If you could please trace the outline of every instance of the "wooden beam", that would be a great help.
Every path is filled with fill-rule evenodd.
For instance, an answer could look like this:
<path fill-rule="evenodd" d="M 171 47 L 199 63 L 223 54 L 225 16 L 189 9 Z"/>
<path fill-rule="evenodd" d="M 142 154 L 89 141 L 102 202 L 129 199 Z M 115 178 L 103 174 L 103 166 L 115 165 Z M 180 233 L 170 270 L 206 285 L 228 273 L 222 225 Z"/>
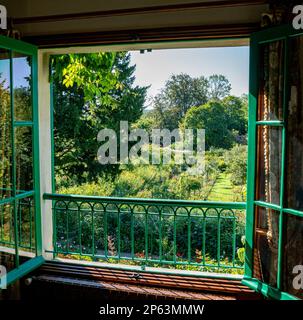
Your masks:
<path fill-rule="evenodd" d="M 232 38 L 242 38 L 249 37 L 251 33 L 255 32 L 260 28 L 258 24 L 251 23 L 247 24 L 227 25 L 193 26 L 146 29 L 141 29 L 117 31 L 101 32 L 64 34 L 42 35 L 24 37 L 23 40 L 36 45 L 42 48 L 56 48 L 70 46 L 95 45 L 123 44 L 142 43 L 169 42 L 191 40 L 206 40 Z"/>
<path fill-rule="evenodd" d="M 54 22 L 70 20 L 88 19 L 106 17 L 122 16 L 133 15 L 150 14 L 165 13 L 169 13 L 187 10 L 193 10 L 210 9 L 219 8 L 240 7 L 261 5 L 268 4 L 269 0 L 221 0 L 217 1 L 198 2 L 178 4 L 166 5 L 153 6 L 136 8 L 131 8 L 108 10 L 99 11 L 93 12 L 87 12 L 64 14 L 40 16 L 13 18 L 13 24 L 17 25 L 39 23 Z"/>

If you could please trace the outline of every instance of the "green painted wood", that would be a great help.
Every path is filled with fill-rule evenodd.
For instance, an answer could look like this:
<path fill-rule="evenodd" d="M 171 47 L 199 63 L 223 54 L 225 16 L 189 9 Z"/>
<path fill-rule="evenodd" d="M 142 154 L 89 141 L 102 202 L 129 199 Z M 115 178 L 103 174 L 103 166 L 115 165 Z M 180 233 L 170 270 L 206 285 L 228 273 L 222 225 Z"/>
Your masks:
<path fill-rule="evenodd" d="M 24 264 L 20 265 L 19 252 L 19 248 L 32 249 L 32 243 L 30 239 L 30 246 L 25 246 L 21 244 L 22 237 L 21 226 L 14 222 L 14 239 L 10 239 L 10 245 L 15 246 L 15 252 L 16 268 L 8 273 L 9 284 L 25 275 L 26 270 L 30 270 L 34 264 L 38 265 L 42 260 L 42 245 L 41 222 L 40 199 L 40 187 L 39 164 L 39 141 L 38 118 L 38 82 L 37 47 L 24 42 L 12 39 L 4 36 L 0 36 L 0 48 L 6 49 L 10 51 L 10 68 L 11 108 L 11 119 L 12 129 L 11 133 L 12 139 L 12 167 L 13 179 L 12 196 L 10 199 L 0 200 L 0 206 L 9 203 L 13 204 L 13 214 L 15 222 L 20 221 L 19 217 L 22 209 L 25 204 L 22 200 L 26 198 L 34 198 L 35 208 L 29 207 L 31 215 L 34 208 L 35 214 L 35 226 L 30 225 L 30 234 L 33 234 L 35 227 L 36 242 L 36 254 L 38 257 Z M 13 53 L 20 53 L 32 57 L 31 75 L 32 103 L 32 109 L 33 121 L 15 121 L 14 112 L 14 97 L 13 90 L 14 86 L 13 69 Z M 33 140 L 33 165 L 34 185 L 33 190 L 26 191 L 16 190 L 16 186 L 15 135 L 15 128 L 28 127 L 32 128 Z"/>
<path fill-rule="evenodd" d="M 245 276 L 251 278 L 253 275 L 253 258 L 254 236 L 254 213 L 255 175 L 256 165 L 255 167 L 256 151 L 256 131 L 257 109 L 258 98 L 259 58 L 259 48 L 256 35 L 255 34 L 251 37 L 250 48 L 250 59 L 249 100 L 249 108 L 248 112 L 249 116 L 248 131 L 248 146 L 247 179 L 247 201 L 246 205 L 247 209 L 246 214 L 246 231 L 245 235 L 246 239 L 245 248 Z"/>
<path fill-rule="evenodd" d="M 290 95 L 289 88 L 289 39 L 298 36 L 302 36 L 303 32 L 294 30 L 291 25 L 286 25 L 277 27 L 265 29 L 252 35 L 251 40 L 250 73 L 249 113 L 248 161 L 247 190 L 247 213 L 246 236 L 245 280 L 243 282 L 253 289 L 263 294 L 268 297 L 281 300 L 297 299 L 291 295 L 282 291 L 283 275 L 284 241 L 285 225 L 285 214 L 292 214 L 298 216 L 303 217 L 303 212 L 285 207 L 285 183 L 286 177 L 287 135 L 288 103 Z M 281 40 L 285 41 L 284 62 L 284 82 L 283 121 L 257 121 L 260 62 L 259 60 L 260 50 L 260 45 L 267 43 L 274 42 Z M 280 184 L 280 205 L 255 200 L 256 162 L 257 161 L 256 154 L 257 140 L 256 142 L 257 127 L 264 125 L 274 127 L 282 127 L 282 156 Z M 255 206 L 261 207 L 278 211 L 280 213 L 279 218 L 278 260 L 277 281 L 277 288 L 272 288 L 267 284 L 253 278 L 253 259 Z"/>
<path fill-rule="evenodd" d="M 265 297 L 276 300 L 301 300 L 296 297 L 286 292 L 283 292 L 277 289 L 272 287 L 267 284 L 263 283 L 257 279 L 253 278 L 244 278 L 241 283 L 246 285 L 257 292 L 259 292 L 265 296 Z"/>
<path fill-rule="evenodd" d="M 7 285 L 13 284 L 13 283 L 21 278 L 26 276 L 28 274 L 41 266 L 45 261 L 43 257 L 42 256 L 38 256 L 40 257 L 33 258 L 19 266 L 19 267 L 8 273 L 7 278 Z"/>

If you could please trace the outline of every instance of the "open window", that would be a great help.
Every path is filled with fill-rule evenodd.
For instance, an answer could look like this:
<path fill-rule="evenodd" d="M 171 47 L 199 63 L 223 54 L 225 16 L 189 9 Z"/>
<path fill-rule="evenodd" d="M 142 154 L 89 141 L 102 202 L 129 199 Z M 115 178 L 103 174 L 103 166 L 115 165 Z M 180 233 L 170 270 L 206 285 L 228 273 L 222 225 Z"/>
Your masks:
<path fill-rule="evenodd" d="M 245 283 L 251 287 L 269 297 L 277 299 L 289 299 L 302 298 L 302 290 L 295 285 L 295 278 L 298 274 L 297 266 L 303 265 L 302 249 L 303 243 L 303 143 L 302 121 L 303 117 L 303 72 L 302 65 L 303 43 L 302 33 L 297 33 L 289 26 L 281 26 L 254 34 L 251 41 L 249 123 L 249 149 L 247 205 L 246 258 Z"/>
<path fill-rule="evenodd" d="M 0 42 L 0 152 L 1 156 L 0 167 L 0 265 L 6 269 L 7 275 L 7 285 L 13 282 L 41 264 L 43 260 L 42 253 L 40 219 L 39 161 L 38 146 L 37 66 L 37 48 L 23 42 L 1 37 Z"/>
<path fill-rule="evenodd" d="M 303 134 L 300 126 L 303 119 L 303 67 L 301 58 L 303 49 L 303 35 L 285 26 L 256 33 L 252 36 L 250 70 L 249 141 L 247 199 L 246 254 L 244 283 L 267 296 L 276 299 L 290 299 L 303 298 L 302 293 L 294 284 L 296 267 L 303 264 L 302 252 L 303 238 Z M 176 220 L 183 218 L 187 264 L 208 267 L 222 267 L 220 246 L 222 219 L 231 221 L 231 230 L 235 230 L 234 210 L 245 210 L 245 203 L 216 203 L 196 202 L 191 204 L 181 201 L 144 200 L 119 198 L 114 199 L 65 195 L 44 194 L 44 200 L 52 200 L 54 216 L 50 201 L 44 201 L 44 226 L 51 226 L 56 230 L 44 228 L 44 238 L 43 249 L 51 258 L 61 253 L 58 249 L 56 225 L 58 215 L 65 215 L 64 221 L 67 253 L 72 255 L 79 247 L 81 252 L 84 238 L 88 243 L 84 254 L 118 261 L 122 258 L 143 263 L 182 264 L 178 251 Z M 8 268 L 8 284 L 25 275 L 43 262 L 42 256 L 38 132 L 37 67 L 37 49 L 25 43 L 1 37 L 0 42 L 0 192 L 0 264 Z M 151 216 L 159 225 L 159 239 L 163 236 L 163 218 L 165 214 L 172 220 L 172 227 L 170 232 L 172 253 L 167 260 L 161 244 L 153 250 L 149 246 L 149 240 L 155 234 L 146 226 Z M 207 265 L 205 259 L 206 219 L 219 221 L 216 233 L 218 243 L 214 265 Z M 193 219 L 200 220 L 202 228 L 197 232 L 204 235 L 200 245 L 202 254 L 200 259 L 193 258 L 191 241 L 192 223 Z M 134 231 L 134 212 L 143 222 L 141 230 L 144 239 L 141 257 L 136 255 L 136 239 Z M 128 219 L 125 224 L 128 234 L 130 255 L 121 258 L 122 247 L 120 242 L 122 219 Z M 111 240 L 108 223 L 111 214 L 116 224 L 113 230 L 118 232 L 115 254 L 108 254 Z M 235 235 L 231 240 L 232 268 L 235 268 L 236 240 Z M 96 214 L 103 225 L 102 235 L 96 235 L 93 227 L 96 222 Z M 48 97 L 43 97 L 45 105 L 39 111 L 50 116 Z M 48 86 L 48 63 L 44 64 L 43 75 L 44 86 Z M 51 173 L 51 154 L 44 153 L 46 162 L 47 172 Z M 79 217 L 74 224 L 78 231 L 71 234 L 71 215 Z M 71 252 L 69 240 L 70 235 L 76 239 Z M 82 232 L 85 227 L 92 237 L 83 237 Z M 47 134 L 47 141 L 51 147 L 51 134 Z M 95 237 L 101 239 L 99 248 L 95 242 Z M 50 117 L 45 123 L 52 129 Z M 156 259 L 150 254 L 157 250 Z"/>

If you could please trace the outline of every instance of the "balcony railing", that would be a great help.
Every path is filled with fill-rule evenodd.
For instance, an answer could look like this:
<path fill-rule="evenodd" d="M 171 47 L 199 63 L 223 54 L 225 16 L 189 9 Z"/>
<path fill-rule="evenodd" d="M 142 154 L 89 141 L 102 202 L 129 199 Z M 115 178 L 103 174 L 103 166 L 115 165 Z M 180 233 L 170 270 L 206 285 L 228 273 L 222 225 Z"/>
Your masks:
<path fill-rule="evenodd" d="M 243 263 L 236 253 L 242 246 L 241 238 L 244 234 L 245 203 L 221 203 L 196 201 L 118 198 L 47 194 L 43 198 L 47 200 L 52 200 L 53 206 L 53 256 L 95 261 L 117 263 L 146 266 L 175 268 L 185 270 L 214 271 L 233 273 L 242 273 Z"/>

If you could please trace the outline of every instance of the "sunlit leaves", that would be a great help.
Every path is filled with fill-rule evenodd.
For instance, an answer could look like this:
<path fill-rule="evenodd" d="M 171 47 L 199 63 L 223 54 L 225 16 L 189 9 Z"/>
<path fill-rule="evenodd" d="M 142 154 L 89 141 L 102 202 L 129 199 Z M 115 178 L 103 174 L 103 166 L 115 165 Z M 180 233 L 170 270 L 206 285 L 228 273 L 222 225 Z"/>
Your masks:
<path fill-rule="evenodd" d="M 107 52 L 99 52 L 101 53 L 89 54 L 72 54 L 59 56 L 55 56 L 52 61 L 52 66 L 54 71 L 53 75 L 57 80 L 62 81 L 62 84 L 67 88 L 71 88 L 75 86 L 79 89 L 83 90 L 85 100 L 89 101 L 97 99 L 108 102 L 110 98 L 108 95 L 113 88 L 121 88 L 122 84 L 118 82 L 119 73 L 114 65 L 116 54 Z"/>

